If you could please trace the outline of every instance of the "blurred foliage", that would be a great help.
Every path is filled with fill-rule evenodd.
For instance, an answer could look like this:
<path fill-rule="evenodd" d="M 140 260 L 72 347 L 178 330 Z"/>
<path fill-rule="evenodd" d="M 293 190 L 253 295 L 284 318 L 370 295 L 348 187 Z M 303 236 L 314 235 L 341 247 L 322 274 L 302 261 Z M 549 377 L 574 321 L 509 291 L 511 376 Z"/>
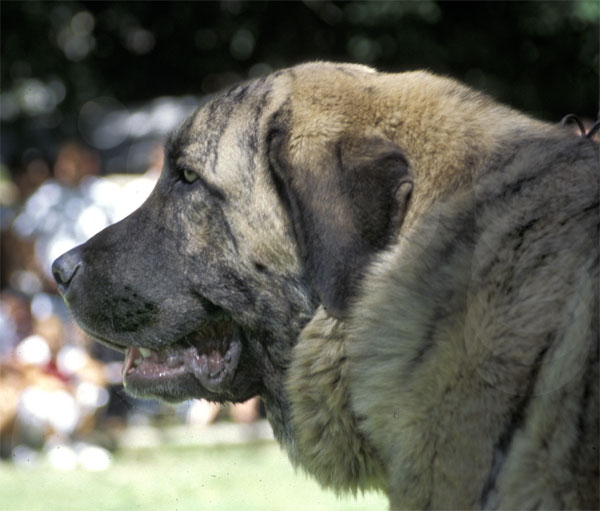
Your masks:
<path fill-rule="evenodd" d="M 311 59 L 326 59 L 361 62 L 389 71 L 425 68 L 455 77 L 494 95 L 500 100 L 548 120 L 558 120 L 569 111 L 595 118 L 598 107 L 599 30 L 599 0 L 511 2 L 444 2 L 424 1 L 370 1 L 350 2 L 328 1 L 285 2 L 243 1 L 200 2 L 88 2 L 2 1 L 1 117 L 3 125 L 3 159 L 6 164 L 19 157 L 28 144 L 36 144 L 42 135 L 57 141 L 63 137 L 77 135 L 78 114 L 84 102 L 102 95 L 128 105 L 160 96 L 209 93 L 239 79 L 261 75 L 274 69 Z"/>

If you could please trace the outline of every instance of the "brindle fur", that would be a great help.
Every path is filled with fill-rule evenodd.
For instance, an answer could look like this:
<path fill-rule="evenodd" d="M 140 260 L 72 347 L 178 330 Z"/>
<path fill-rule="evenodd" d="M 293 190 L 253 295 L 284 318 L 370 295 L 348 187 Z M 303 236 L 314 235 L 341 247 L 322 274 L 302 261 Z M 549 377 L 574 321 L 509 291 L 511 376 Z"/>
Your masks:
<path fill-rule="evenodd" d="M 223 315 L 241 325 L 246 335 L 241 363 L 232 385 L 218 396 L 194 388 L 162 388 L 158 395 L 173 400 L 194 397 L 234 401 L 261 394 L 276 435 L 294 461 L 327 486 L 343 492 L 375 487 L 388 492 L 392 509 L 466 508 L 598 509 L 598 282 L 599 174 L 597 144 L 521 114 L 451 80 L 423 72 L 384 74 L 362 66 L 313 62 L 231 88 L 197 111 L 169 140 L 166 166 L 153 194 L 139 210 L 64 257 L 62 264 L 83 264 L 65 295 L 83 329 L 107 343 L 159 348 Z M 201 176 L 191 185 L 181 178 L 185 169 Z"/>

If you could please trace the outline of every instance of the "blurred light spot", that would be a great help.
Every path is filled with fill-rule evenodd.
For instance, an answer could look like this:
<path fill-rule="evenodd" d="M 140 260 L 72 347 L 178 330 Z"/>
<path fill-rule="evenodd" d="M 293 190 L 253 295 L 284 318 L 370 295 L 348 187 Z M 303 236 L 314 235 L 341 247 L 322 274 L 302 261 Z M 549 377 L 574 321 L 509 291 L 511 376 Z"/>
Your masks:
<path fill-rule="evenodd" d="M 50 181 L 43 184 L 43 194 L 45 198 L 49 204 L 53 204 L 57 202 L 61 196 L 61 187 L 56 181 Z"/>
<path fill-rule="evenodd" d="M 46 424 L 50 404 L 47 398 L 49 394 L 44 390 L 35 386 L 29 386 L 24 389 L 19 397 L 19 401 L 17 409 L 17 413 L 20 420 L 29 427 L 37 429 L 44 429 Z"/>
<path fill-rule="evenodd" d="M 66 201 L 66 205 L 65 209 L 66 215 L 69 219 L 76 219 L 80 214 L 84 206 L 84 202 L 82 198 L 78 197 L 71 197 Z"/>
<path fill-rule="evenodd" d="M 108 403 L 109 397 L 108 391 L 104 388 L 89 382 L 82 382 L 77 386 L 76 393 L 76 399 L 82 406 L 94 409 L 102 407 Z"/>
<path fill-rule="evenodd" d="M 188 424 L 199 425 L 206 425 L 212 422 L 215 418 L 220 408 L 219 404 L 203 399 L 189 401 L 189 406 L 186 412 L 186 421 Z"/>
<path fill-rule="evenodd" d="M 12 459 L 14 464 L 20 467 L 24 467 L 26 468 L 31 467 L 37 462 L 39 458 L 39 454 L 33 449 L 25 445 L 17 445 L 13 450 L 12 455 Z"/>
<path fill-rule="evenodd" d="M 441 11 L 439 7 L 435 2 L 429 0 L 427 1 L 415 2 L 415 6 L 420 17 L 426 22 L 432 24 L 437 23 L 441 18 Z"/>
<path fill-rule="evenodd" d="M 81 347 L 77 346 L 67 345 L 62 348 L 59 352 L 56 360 L 59 371 L 67 375 L 71 375 L 83 368 L 86 363 L 88 357 L 85 351 Z"/>
<path fill-rule="evenodd" d="M 31 335 L 20 342 L 16 347 L 15 352 L 17 360 L 24 364 L 38 365 L 41 366 L 45 365 L 51 360 L 51 353 L 47 341 L 42 337 L 38 335 Z"/>
<path fill-rule="evenodd" d="M 109 451 L 99 446 L 85 445 L 79 450 L 78 459 L 81 466 L 83 469 L 91 471 L 102 471 L 108 469 L 113 461 Z"/>
<path fill-rule="evenodd" d="M 70 434 L 73 432 L 80 418 L 80 414 L 74 398 L 65 389 L 52 392 L 48 392 L 49 414 L 48 421 L 57 433 Z"/>
<path fill-rule="evenodd" d="M 91 34 L 94 27 L 94 18 L 88 11 L 80 11 L 73 16 L 68 24 L 62 26 L 57 35 L 57 45 L 61 48 L 68 59 L 74 61 L 79 61 L 85 58 L 95 46 L 95 41 Z"/>
<path fill-rule="evenodd" d="M 133 114 L 127 119 L 128 129 L 129 133 L 136 133 L 136 135 L 142 137 L 147 134 L 149 130 L 150 114 L 149 112 L 140 111 Z"/>
<path fill-rule="evenodd" d="M 97 179 L 90 183 L 88 194 L 92 202 L 104 208 L 109 209 L 113 207 L 116 202 L 119 202 L 119 195 L 121 192 L 119 186 L 105 179 Z"/>
<path fill-rule="evenodd" d="M 87 239 L 93 236 L 109 225 L 109 222 L 103 210 L 97 206 L 91 205 L 84 209 L 77 219 L 77 226 L 82 232 Z"/>
<path fill-rule="evenodd" d="M 181 112 L 169 101 L 164 99 L 157 100 L 151 111 L 139 111 L 132 115 L 127 120 L 126 125 L 129 133 L 135 133 L 136 137 L 142 137 L 153 132 L 166 133 L 172 130 L 182 118 Z"/>
<path fill-rule="evenodd" d="M 71 20 L 70 26 L 73 33 L 78 34 L 87 34 L 91 33 L 94 27 L 95 23 L 94 18 L 90 12 L 86 11 L 81 11 L 76 13 Z"/>
<path fill-rule="evenodd" d="M 11 120 L 17 116 L 22 112 L 28 115 L 35 116 L 47 114 L 54 112 L 58 104 L 64 100 L 66 92 L 64 85 L 59 79 L 52 79 L 47 84 L 38 79 L 27 78 L 29 79 L 18 79 L 13 89 L 0 94 L 0 118 L 3 120 Z"/>
<path fill-rule="evenodd" d="M 42 284 L 38 276 L 34 273 L 30 271 L 17 271 L 11 276 L 10 283 L 12 287 L 28 295 L 32 295 L 42 290 Z"/>
<path fill-rule="evenodd" d="M 46 455 L 48 461 L 53 468 L 59 470 L 68 471 L 73 470 L 77 467 L 78 459 L 77 455 L 71 447 L 63 444 L 58 444 L 49 449 Z"/>
<path fill-rule="evenodd" d="M 573 3 L 573 14 L 577 19 L 588 22 L 595 25 L 597 27 L 598 20 L 600 17 L 600 4 L 596 1 L 579 1 Z"/>
<path fill-rule="evenodd" d="M 69 37 L 63 48 L 65 54 L 69 60 L 75 61 L 79 61 L 84 59 L 93 48 L 93 40 L 90 38 L 78 36 Z"/>
<path fill-rule="evenodd" d="M 236 31 L 233 36 L 230 43 L 230 52 L 233 57 L 239 60 L 247 60 L 253 53 L 255 45 L 255 39 L 252 33 L 247 29 L 242 28 Z"/>
<path fill-rule="evenodd" d="M 355 59 L 361 62 L 371 62 L 379 56 L 381 49 L 377 42 L 363 36 L 354 36 L 349 41 L 347 47 L 349 54 Z"/>
<path fill-rule="evenodd" d="M 57 43 L 69 60 L 77 62 L 83 60 L 91 51 L 95 46 L 95 42 L 94 38 L 86 34 L 75 34 L 70 29 L 66 28 L 59 32 L 57 39 Z"/>
<path fill-rule="evenodd" d="M 49 112 L 55 107 L 56 103 L 50 89 L 42 82 L 36 79 L 27 79 L 22 82 L 18 90 L 20 98 L 20 106 L 23 111 L 30 115 L 36 115 Z"/>
<path fill-rule="evenodd" d="M 251 78 L 256 78 L 267 75 L 272 72 L 272 68 L 266 63 L 261 62 L 254 65 L 249 69 L 248 76 Z"/>
<path fill-rule="evenodd" d="M 14 226 L 17 233 L 21 236 L 26 237 L 32 235 L 39 222 L 48 216 L 52 207 L 58 203 L 61 196 L 60 187 L 54 182 L 48 182 L 43 184 L 33 196 L 26 203 L 24 212 L 15 220 Z"/>
<path fill-rule="evenodd" d="M 11 308 L 6 301 L 0 301 L 0 332 L 2 332 L 2 336 L 0 338 L 0 358 L 12 352 L 14 347 L 19 339 L 17 329 L 18 316 L 25 316 L 22 310 L 15 313 Z"/>
<path fill-rule="evenodd" d="M 150 124 L 155 130 L 160 130 L 160 127 L 169 126 L 168 131 L 170 131 L 181 121 L 182 117 L 185 118 L 189 114 L 189 110 L 184 113 L 175 105 L 167 99 L 163 98 L 156 101 L 155 102 L 151 111 Z M 167 131 L 163 131 L 163 133 L 167 133 Z"/>
<path fill-rule="evenodd" d="M 81 135 L 84 140 L 94 147 L 104 150 L 115 147 L 122 143 L 128 136 L 127 130 L 123 128 L 127 114 L 125 107 L 112 97 L 99 97 L 84 104 L 79 113 L 79 130 Z"/>
<path fill-rule="evenodd" d="M 138 27 L 134 27 L 128 31 L 125 42 L 127 49 L 136 54 L 140 55 L 145 54 L 151 51 L 155 44 L 155 39 L 153 34 L 148 30 Z"/>
<path fill-rule="evenodd" d="M 48 294 L 42 293 L 37 293 L 33 298 L 31 304 L 31 311 L 35 318 L 39 320 L 47 319 L 53 312 L 53 305 L 52 300 Z"/>
<path fill-rule="evenodd" d="M 120 144 L 126 139 L 128 135 L 127 131 L 121 128 L 125 125 L 126 114 L 121 111 L 112 111 L 106 113 L 102 121 L 93 131 L 93 138 L 96 148 L 108 149 L 116 146 Z"/>
<path fill-rule="evenodd" d="M 29 217 L 25 212 L 17 217 L 13 223 L 13 227 L 15 231 L 20 237 L 27 238 L 33 234 L 35 226 Z"/>

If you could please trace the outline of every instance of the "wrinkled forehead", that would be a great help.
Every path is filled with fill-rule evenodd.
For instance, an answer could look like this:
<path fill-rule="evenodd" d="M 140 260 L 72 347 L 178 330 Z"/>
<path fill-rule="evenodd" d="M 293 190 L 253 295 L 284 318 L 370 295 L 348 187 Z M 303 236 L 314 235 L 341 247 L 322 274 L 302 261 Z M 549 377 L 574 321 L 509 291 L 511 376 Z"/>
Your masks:
<path fill-rule="evenodd" d="M 258 150 L 260 131 L 272 91 L 272 81 L 265 77 L 264 79 L 241 83 L 214 97 L 192 114 L 170 138 L 167 144 L 166 155 L 170 166 L 181 165 L 192 166 L 209 175 L 216 172 L 222 165 L 223 161 L 242 154 L 250 156 Z"/>

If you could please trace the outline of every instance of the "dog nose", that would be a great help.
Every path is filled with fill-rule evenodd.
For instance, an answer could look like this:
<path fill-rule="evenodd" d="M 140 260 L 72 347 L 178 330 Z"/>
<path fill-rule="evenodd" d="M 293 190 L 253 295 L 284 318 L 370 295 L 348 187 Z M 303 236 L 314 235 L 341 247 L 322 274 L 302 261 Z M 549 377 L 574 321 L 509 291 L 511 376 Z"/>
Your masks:
<path fill-rule="evenodd" d="M 61 293 L 65 293 L 67 290 L 75 275 L 82 265 L 81 258 L 78 249 L 74 249 L 68 252 L 67 252 L 55 260 L 52 265 L 52 273 L 55 280 Z"/>

